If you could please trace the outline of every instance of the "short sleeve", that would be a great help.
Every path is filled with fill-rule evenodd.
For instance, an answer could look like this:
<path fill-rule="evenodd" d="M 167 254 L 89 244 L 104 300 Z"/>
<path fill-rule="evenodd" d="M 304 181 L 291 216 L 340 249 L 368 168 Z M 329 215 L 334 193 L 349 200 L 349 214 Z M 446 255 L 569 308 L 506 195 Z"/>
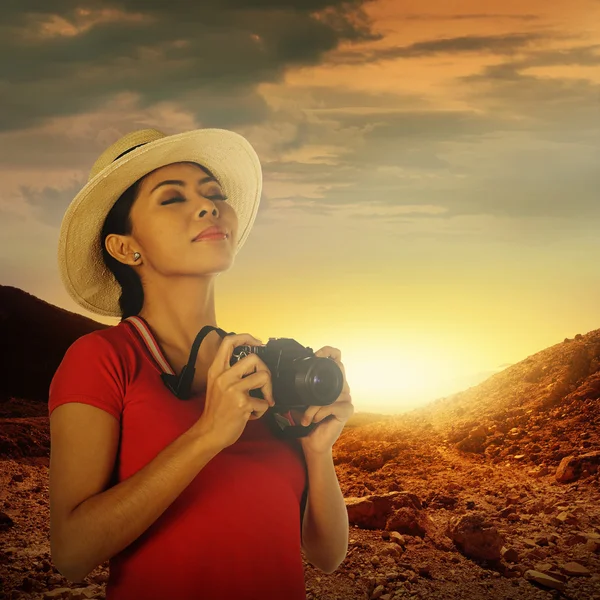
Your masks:
<path fill-rule="evenodd" d="M 49 416 L 57 406 L 70 402 L 77 402 L 93 405 L 110 413 L 119 421 L 121 417 L 125 387 L 124 368 L 112 344 L 97 332 L 92 332 L 77 339 L 67 350 L 50 383 L 48 404 Z"/>

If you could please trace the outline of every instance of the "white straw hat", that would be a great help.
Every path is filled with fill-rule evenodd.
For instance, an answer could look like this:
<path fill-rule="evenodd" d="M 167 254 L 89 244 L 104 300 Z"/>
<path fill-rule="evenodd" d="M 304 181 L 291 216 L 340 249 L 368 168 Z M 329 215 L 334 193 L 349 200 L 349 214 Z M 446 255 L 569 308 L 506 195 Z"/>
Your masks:
<path fill-rule="evenodd" d="M 201 129 L 168 136 L 154 129 L 146 129 L 129 133 L 121 138 L 102 153 L 91 169 L 87 183 L 68 206 L 62 221 L 58 245 L 58 257 L 59 273 L 66 289 L 75 302 L 87 310 L 104 316 L 121 317 L 119 302 L 121 287 L 103 262 L 100 235 L 106 216 L 120 195 L 140 178 L 158 168 L 172 163 L 188 161 L 200 163 L 214 174 L 238 217 L 237 253 L 246 240 L 256 218 L 262 190 L 262 173 L 259 158 L 250 143 L 240 134 L 225 129 Z"/>

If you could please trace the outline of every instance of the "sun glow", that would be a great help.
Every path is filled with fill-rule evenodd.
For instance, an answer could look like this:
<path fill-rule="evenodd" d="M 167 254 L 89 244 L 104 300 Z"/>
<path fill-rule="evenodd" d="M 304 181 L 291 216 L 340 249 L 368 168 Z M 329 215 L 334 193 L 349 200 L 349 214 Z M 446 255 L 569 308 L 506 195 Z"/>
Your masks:
<path fill-rule="evenodd" d="M 344 364 L 353 402 L 357 410 L 396 413 L 458 391 L 464 384 L 457 379 L 456 374 L 465 368 L 460 363 L 460 356 L 448 357 L 441 352 L 437 357 L 432 356 L 431 350 L 412 353 L 408 350 L 391 349 L 380 351 L 381 356 L 360 356 L 348 350 L 341 360 Z"/>

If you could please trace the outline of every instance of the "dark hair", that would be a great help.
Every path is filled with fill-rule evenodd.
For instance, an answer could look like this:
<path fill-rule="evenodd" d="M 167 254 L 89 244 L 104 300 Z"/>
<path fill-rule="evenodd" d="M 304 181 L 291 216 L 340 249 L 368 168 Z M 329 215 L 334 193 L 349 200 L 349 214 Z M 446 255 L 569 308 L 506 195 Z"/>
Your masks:
<path fill-rule="evenodd" d="M 119 300 L 119 304 L 121 312 L 121 321 L 133 315 L 137 315 L 142 309 L 144 301 L 144 294 L 140 278 L 135 269 L 117 260 L 106 250 L 105 243 L 106 238 L 109 234 L 130 235 L 133 227 L 131 219 L 131 209 L 137 197 L 142 177 L 129 187 L 114 204 L 107 215 L 100 234 L 100 241 L 103 260 L 106 266 L 110 270 L 121 287 L 121 294 Z"/>
<path fill-rule="evenodd" d="M 133 227 L 131 219 L 131 209 L 138 195 L 140 184 L 148 174 L 139 179 L 126 190 L 113 205 L 108 214 L 103 225 L 100 236 L 100 242 L 103 260 L 106 266 L 110 270 L 121 287 L 121 294 L 119 300 L 122 321 L 130 316 L 137 315 L 142 309 L 144 301 L 143 287 L 139 276 L 135 269 L 128 265 L 122 263 L 116 259 L 106 250 L 105 243 L 106 237 L 111 234 L 126 235 L 131 235 Z M 206 167 L 198 163 L 187 161 L 182 161 L 199 167 L 209 175 L 214 177 L 213 173 Z"/>

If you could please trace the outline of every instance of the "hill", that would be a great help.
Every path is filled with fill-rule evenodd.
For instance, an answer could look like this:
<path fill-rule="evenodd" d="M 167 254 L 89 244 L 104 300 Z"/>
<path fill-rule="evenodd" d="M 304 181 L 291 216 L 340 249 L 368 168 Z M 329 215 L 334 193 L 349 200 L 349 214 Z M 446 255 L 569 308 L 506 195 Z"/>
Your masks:
<path fill-rule="evenodd" d="M 355 412 L 333 447 L 333 461 L 350 522 L 349 550 L 340 568 L 333 574 L 323 574 L 305 560 L 307 600 L 397 600 L 407 598 L 470 600 L 509 598 L 528 600 L 551 596 L 581 600 L 600 599 L 600 329 L 548 347 L 471 388 L 399 416 Z M 0 566 L 0 586 L 10 594 L 0 597 L 41 599 L 51 597 L 104 597 L 108 563 L 101 565 L 81 584 L 71 584 L 53 567 L 49 550 L 48 470 L 50 446 L 47 391 L 53 372 L 69 345 L 82 334 L 106 326 L 57 308 L 15 288 L 0 288 L 0 334 L 10 354 L 0 405 Z"/>

